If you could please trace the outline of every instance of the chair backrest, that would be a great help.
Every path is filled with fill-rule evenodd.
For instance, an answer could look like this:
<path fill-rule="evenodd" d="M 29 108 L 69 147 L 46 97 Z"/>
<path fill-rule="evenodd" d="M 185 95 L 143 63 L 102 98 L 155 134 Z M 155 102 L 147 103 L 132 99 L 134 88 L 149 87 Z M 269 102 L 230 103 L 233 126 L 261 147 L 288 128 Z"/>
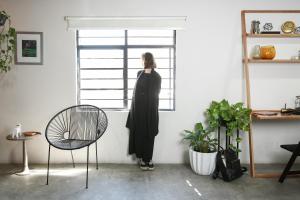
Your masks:
<path fill-rule="evenodd" d="M 76 149 L 84 147 L 94 142 L 102 136 L 106 130 L 108 123 L 107 117 L 104 111 L 99 108 L 95 106 L 89 105 L 77 105 L 65 109 L 56 114 L 49 122 L 46 128 L 45 135 L 47 140 L 51 145 L 61 149 Z"/>

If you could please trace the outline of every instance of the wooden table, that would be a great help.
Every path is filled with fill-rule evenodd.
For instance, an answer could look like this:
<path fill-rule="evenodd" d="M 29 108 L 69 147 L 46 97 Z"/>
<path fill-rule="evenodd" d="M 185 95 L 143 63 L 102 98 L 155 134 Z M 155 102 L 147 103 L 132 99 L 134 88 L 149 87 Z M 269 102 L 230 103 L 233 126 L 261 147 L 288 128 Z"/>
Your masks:
<path fill-rule="evenodd" d="M 23 168 L 21 172 L 16 173 L 16 175 L 24 176 L 25 175 L 29 175 L 30 173 L 30 172 L 28 165 L 28 157 L 26 143 L 27 140 L 30 140 L 39 135 L 41 134 L 37 134 L 32 136 L 25 136 L 22 134 L 23 135 L 17 138 L 13 138 L 12 135 L 8 135 L 7 138 L 7 140 L 14 141 L 21 141 L 23 144 Z"/>

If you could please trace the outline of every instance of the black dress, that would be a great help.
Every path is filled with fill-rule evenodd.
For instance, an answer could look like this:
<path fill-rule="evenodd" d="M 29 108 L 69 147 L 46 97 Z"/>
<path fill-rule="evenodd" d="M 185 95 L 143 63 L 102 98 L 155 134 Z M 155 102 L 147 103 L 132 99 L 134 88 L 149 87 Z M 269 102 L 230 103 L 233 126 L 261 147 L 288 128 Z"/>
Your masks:
<path fill-rule="evenodd" d="M 153 70 L 148 74 L 141 71 L 138 73 L 138 77 L 133 94 L 133 98 L 130 112 L 129 113 L 126 125 L 130 130 L 129 145 L 129 154 L 133 154 L 135 153 L 138 158 L 142 158 L 144 162 L 148 162 L 152 159 L 154 143 L 154 139 L 158 132 L 158 98 L 160 90 L 161 79 L 158 73 Z"/>

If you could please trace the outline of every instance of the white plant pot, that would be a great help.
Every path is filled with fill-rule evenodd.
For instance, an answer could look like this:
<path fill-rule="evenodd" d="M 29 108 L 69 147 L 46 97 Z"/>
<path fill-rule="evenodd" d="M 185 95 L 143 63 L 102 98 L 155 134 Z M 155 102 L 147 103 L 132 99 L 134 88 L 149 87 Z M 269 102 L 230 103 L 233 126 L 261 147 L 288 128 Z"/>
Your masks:
<path fill-rule="evenodd" d="M 197 152 L 192 149 L 192 147 L 190 147 L 189 151 L 190 165 L 194 172 L 200 175 L 208 175 L 212 174 L 215 168 L 216 162 L 216 158 L 217 152 L 207 153 L 203 153 Z"/>

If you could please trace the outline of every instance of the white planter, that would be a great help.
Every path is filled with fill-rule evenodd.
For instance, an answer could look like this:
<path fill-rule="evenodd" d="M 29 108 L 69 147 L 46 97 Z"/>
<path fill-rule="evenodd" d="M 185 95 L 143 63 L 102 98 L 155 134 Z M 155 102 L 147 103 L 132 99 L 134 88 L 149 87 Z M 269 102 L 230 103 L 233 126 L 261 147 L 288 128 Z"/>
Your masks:
<path fill-rule="evenodd" d="M 209 153 L 202 153 L 194 151 L 190 146 L 189 152 L 190 164 L 194 172 L 200 175 L 208 175 L 212 174 L 215 168 L 216 162 L 216 158 L 217 152 Z"/>

